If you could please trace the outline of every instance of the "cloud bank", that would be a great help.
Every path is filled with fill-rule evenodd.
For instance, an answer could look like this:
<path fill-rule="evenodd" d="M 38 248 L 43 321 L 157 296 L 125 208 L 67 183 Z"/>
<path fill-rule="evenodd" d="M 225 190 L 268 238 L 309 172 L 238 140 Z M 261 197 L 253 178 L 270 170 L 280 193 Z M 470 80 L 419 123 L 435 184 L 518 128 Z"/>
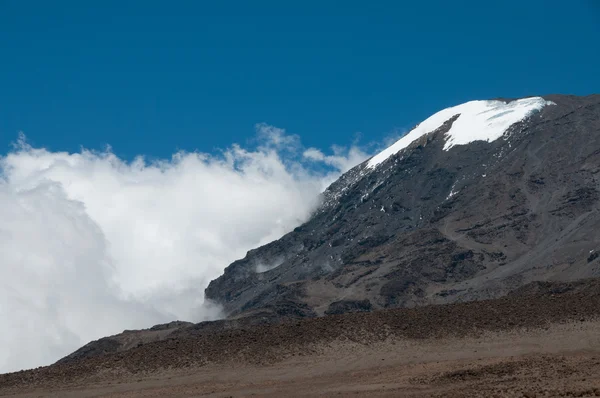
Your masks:
<path fill-rule="evenodd" d="M 335 147 L 329 156 L 314 148 L 303 148 L 298 137 L 272 126 L 257 125 L 257 147 L 248 150 L 236 144 L 216 155 L 180 152 L 167 159 L 149 163 L 141 156 L 130 162 L 120 159 L 108 149 L 103 152 L 83 150 L 79 153 L 52 152 L 29 146 L 24 137 L 20 138 L 13 151 L 0 159 L 0 315 L 3 325 L 0 329 L 0 373 L 49 364 L 92 340 L 128 329 L 143 328 L 177 319 L 198 321 L 220 317 L 218 307 L 204 302 L 203 289 L 228 265 L 251 249 L 278 238 L 307 219 L 317 204 L 318 194 L 342 172 L 368 157 L 357 147 Z"/>

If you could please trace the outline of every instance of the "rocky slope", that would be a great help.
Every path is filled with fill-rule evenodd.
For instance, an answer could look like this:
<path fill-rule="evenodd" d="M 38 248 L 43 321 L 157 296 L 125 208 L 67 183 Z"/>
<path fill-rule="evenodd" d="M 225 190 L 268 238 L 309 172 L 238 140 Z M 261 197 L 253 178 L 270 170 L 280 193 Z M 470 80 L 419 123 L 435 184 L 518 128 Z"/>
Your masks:
<path fill-rule="evenodd" d="M 498 297 L 531 281 L 542 280 L 566 281 L 599 275 L 600 217 L 598 210 L 600 187 L 600 95 L 581 97 L 552 95 L 536 99 L 503 104 L 497 109 L 487 110 L 487 103 L 468 104 L 440 112 L 422 123 L 392 148 L 347 172 L 324 193 L 322 205 L 307 222 L 278 240 L 249 252 L 246 257 L 233 263 L 205 291 L 206 297 L 223 305 L 228 316 L 233 318 L 261 313 L 273 317 L 306 317 L 383 308 L 454 302 Z"/>

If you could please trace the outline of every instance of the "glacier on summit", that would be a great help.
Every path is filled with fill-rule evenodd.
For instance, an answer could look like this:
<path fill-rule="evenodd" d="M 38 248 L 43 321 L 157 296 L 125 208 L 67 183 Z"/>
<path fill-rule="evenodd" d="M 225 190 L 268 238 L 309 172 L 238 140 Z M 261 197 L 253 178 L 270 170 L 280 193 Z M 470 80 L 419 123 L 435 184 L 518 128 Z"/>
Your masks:
<path fill-rule="evenodd" d="M 395 143 L 370 159 L 367 164 L 367 168 L 374 168 L 396 153 L 405 148 L 417 139 L 426 134 L 433 132 L 454 116 L 459 115 L 446 135 L 445 151 L 457 145 L 465 145 L 474 141 L 484 141 L 491 142 L 501 137 L 512 125 L 523 120 L 548 105 L 554 105 L 552 101 L 547 101 L 540 97 L 531 97 L 508 102 L 496 100 L 486 100 L 472 101 L 437 112 L 421 123 Z"/>

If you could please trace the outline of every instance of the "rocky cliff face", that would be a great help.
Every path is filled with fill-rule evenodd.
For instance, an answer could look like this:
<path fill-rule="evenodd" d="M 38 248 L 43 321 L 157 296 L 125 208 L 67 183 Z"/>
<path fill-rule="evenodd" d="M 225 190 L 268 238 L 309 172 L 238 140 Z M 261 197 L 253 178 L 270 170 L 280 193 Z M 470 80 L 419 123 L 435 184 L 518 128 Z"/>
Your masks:
<path fill-rule="evenodd" d="M 485 116 L 485 126 L 468 118 L 469 107 L 451 108 L 424 122 L 387 153 L 355 167 L 330 186 L 323 196 L 323 203 L 310 220 L 278 240 L 249 252 L 245 258 L 233 263 L 205 291 L 206 297 L 222 304 L 230 317 L 268 312 L 271 316 L 316 316 L 325 314 L 498 297 L 533 280 L 571 280 L 599 275 L 600 227 L 600 95 L 586 97 L 548 96 L 543 99 L 551 102 L 518 116 L 522 109 L 496 110 L 494 115 L 478 110 L 477 117 Z M 491 126 L 496 135 L 485 135 L 467 143 L 469 137 Z"/>

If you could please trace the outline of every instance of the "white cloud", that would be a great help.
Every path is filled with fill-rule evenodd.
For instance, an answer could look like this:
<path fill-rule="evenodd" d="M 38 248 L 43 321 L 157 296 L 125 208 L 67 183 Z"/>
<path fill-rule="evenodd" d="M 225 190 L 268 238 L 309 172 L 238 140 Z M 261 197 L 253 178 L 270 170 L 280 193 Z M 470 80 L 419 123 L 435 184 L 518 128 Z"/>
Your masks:
<path fill-rule="evenodd" d="M 333 167 L 341 172 L 345 172 L 366 159 L 369 155 L 365 153 L 362 149 L 356 146 L 353 146 L 349 148 L 338 146 L 332 146 L 333 155 L 326 155 L 318 149 L 314 148 L 309 148 L 303 152 L 303 156 L 307 159 L 318 162 L 320 162 Z"/>
<path fill-rule="evenodd" d="M 148 163 L 141 157 L 127 163 L 110 152 L 83 151 L 79 153 L 52 152 L 28 146 L 22 137 L 13 152 L 0 159 L 0 304 L 0 372 L 49 364 L 91 340 L 127 329 L 142 328 L 176 319 L 196 321 L 218 317 L 218 310 L 203 303 L 203 289 L 231 262 L 244 256 L 248 250 L 278 238 L 305 220 L 314 208 L 318 193 L 340 172 L 365 159 L 366 155 L 357 148 L 334 148 L 333 155 L 325 155 L 314 148 L 304 151 L 304 157 L 293 155 L 303 151 L 298 137 L 287 135 L 284 130 L 260 123 L 257 127 L 259 145 L 253 151 L 234 145 L 218 156 L 199 153 L 177 152 L 171 159 Z M 306 158 L 332 167 L 318 171 L 306 163 Z"/>

